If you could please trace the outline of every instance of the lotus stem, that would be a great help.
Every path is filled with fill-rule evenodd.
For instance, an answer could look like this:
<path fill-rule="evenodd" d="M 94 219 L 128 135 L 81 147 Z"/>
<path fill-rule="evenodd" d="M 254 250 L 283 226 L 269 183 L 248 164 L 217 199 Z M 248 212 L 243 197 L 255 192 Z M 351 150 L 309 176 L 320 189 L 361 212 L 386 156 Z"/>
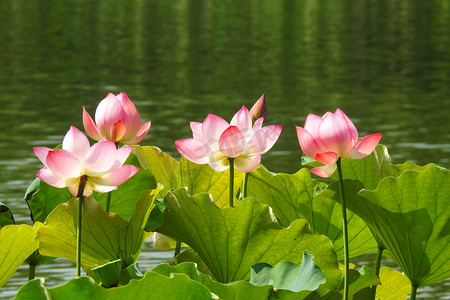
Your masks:
<path fill-rule="evenodd" d="M 412 284 L 412 287 L 410 296 L 410 300 L 414 300 L 416 299 L 417 289 L 418 288 L 417 284 Z"/>
<path fill-rule="evenodd" d="M 379 275 L 381 264 L 382 254 L 384 250 L 384 248 L 379 246 L 378 249 L 376 260 L 375 269 L 375 273 L 378 277 Z"/>
<path fill-rule="evenodd" d="M 78 278 L 81 274 L 81 243 L 82 221 L 82 209 L 84 197 L 84 189 L 86 185 L 87 177 L 83 175 L 80 179 L 79 187 L 77 197 L 78 197 L 77 216 L 77 242 L 76 263 L 76 275 Z"/>
<path fill-rule="evenodd" d="M 30 263 L 29 266 L 28 281 L 33 280 L 35 278 L 35 274 L 36 264 L 32 263 Z"/>
<path fill-rule="evenodd" d="M 178 241 L 177 240 L 174 254 L 174 259 L 181 251 L 181 241 Z"/>
<path fill-rule="evenodd" d="M 341 164 L 341 158 L 339 158 L 336 163 L 337 165 L 337 169 L 339 177 L 339 186 L 341 203 L 342 211 L 343 229 L 344 249 L 344 263 L 345 267 L 344 284 L 344 300 L 348 300 L 349 283 L 348 278 L 349 280 L 349 260 L 348 239 L 347 220 L 346 207 L 344 187 Z"/>
<path fill-rule="evenodd" d="M 242 191 L 241 195 L 242 195 L 241 199 L 243 199 L 247 197 L 247 186 L 249 173 L 246 172 L 244 175 L 242 186 Z"/>
<path fill-rule="evenodd" d="M 381 246 L 378 246 L 378 250 L 375 265 L 375 274 L 379 277 L 380 270 L 381 264 L 382 254 L 384 250 L 385 249 Z M 376 293 L 377 285 L 376 285 L 372 287 L 373 299 L 376 299 Z"/>
<path fill-rule="evenodd" d="M 230 207 L 234 207 L 233 203 L 234 193 L 233 188 L 234 190 L 234 158 L 229 158 L 230 166 L 230 174 L 229 191 L 229 205 Z"/>
<path fill-rule="evenodd" d="M 105 208 L 106 212 L 109 212 L 110 208 L 111 197 L 112 195 L 112 191 L 111 191 L 107 193 L 106 203 Z"/>

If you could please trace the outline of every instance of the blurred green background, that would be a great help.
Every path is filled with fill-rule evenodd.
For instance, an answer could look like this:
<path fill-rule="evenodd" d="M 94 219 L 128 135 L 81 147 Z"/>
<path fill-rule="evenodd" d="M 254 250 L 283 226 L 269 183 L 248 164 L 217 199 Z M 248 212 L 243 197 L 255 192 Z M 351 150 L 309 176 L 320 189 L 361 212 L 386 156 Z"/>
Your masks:
<path fill-rule="evenodd" d="M 203 120 L 209 112 L 229 120 L 242 105 L 250 107 L 264 92 L 268 108 L 268 124 L 282 124 L 284 128 L 278 143 L 261 161 L 273 172 L 293 172 L 299 170 L 301 152 L 296 136 L 294 125 L 302 126 L 308 113 L 322 114 L 339 107 L 352 119 L 361 135 L 383 132 L 382 143 L 388 146 L 393 162 L 411 161 L 420 164 L 432 162 L 450 168 L 450 1 L 446 0 L 344 0 L 340 1 L 310 0 L 182 0 L 178 1 L 158 0 L 141 1 L 109 0 L 1 0 L 0 5 L 0 101 L 2 116 L 0 123 L 0 200 L 12 209 L 18 222 L 29 222 L 27 209 L 22 199 L 25 190 L 41 166 L 31 147 L 42 146 L 55 147 L 72 124 L 82 129 L 82 104 L 93 115 L 97 104 L 110 92 L 126 92 L 136 105 L 144 121 L 153 120 L 150 132 L 140 145 L 155 145 L 177 158 L 174 140 L 191 137 L 189 122 Z M 72 263 L 58 259 L 53 266 L 43 268 L 38 277 L 49 271 L 49 283 L 55 285 L 66 281 L 65 273 Z M 418 295 L 427 299 L 444 299 L 450 286 L 448 281 L 425 289 Z M 21 269 L 0 292 L 0 296 L 9 297 L 23 282 Z M 143 251 L 144 261 L 149 267 L 166 259 L 170 254 Z"/>

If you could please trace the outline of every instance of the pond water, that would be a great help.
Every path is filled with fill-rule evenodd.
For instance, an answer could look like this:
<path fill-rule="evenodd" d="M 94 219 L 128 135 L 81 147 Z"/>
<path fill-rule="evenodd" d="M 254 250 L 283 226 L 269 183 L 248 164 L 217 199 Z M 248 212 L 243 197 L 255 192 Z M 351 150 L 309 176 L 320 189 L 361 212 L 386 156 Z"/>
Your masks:
<path fill-rule="evenodd" d="M 152 120 L 151 132 L 140 145 L 153 145 L 178 158 L 174 140 L 190 137 L 189 121 L 203 121 L 209 112 L 229 120 L 244 103 L 249 108 L 264 92 L 269 110 L 268 123 L 283 125 L 284 129 L 279 141 L 270 152 L 263 157 L 263 163 L 273 172 L 296 172 L 300 166 L 300 151 L 294 125 L 302 125 L 308 113 L 322 114 L 338 107 L 344 110 L 360 131 L 360 136 L 379 132 L 383 133 L 382 143 L 388 146 L 393 162 L 411 161 L 422 165 L 432 161 L 449 169 L 450 137 L 449 123 L 450 100 L 450 0 L 416 0 L 292 1 L 229 0 L 223 1 L 197 0 L 169 1 L 164 0 L 134 1 L 106 0 L 93 1 L 81 0 L 54 1 L 34 0 L 23 1 L 3 0 L 0 4 L 0 103 L 3 117 L 0 122 L 0 200 L 13 210 L 17 223 L 30 223 L 23 195 L 41 165 L 31 149 L 36 146 L 53 147 L 60 143 L 70 124 L 82 129 L 82 104 L 92 115 L 97 104 L 109 92 L 125 91 L 138 108 L 144 121 Z M 74 263 L 58 258 L 51 264 L 37 268 L 37 276 L 45 276 L 49 286 L 59 285 L 74 276 Z M 157 252 L 148 241 L 140 259 L 143 271 L 170 259 L 171 252 Z M 418 294 L 420 299 L 450 299 L 450 281 L 446 281 L 424 288 Z M 18 288 L 25 283 L 27 270 L 24 265 L 0 291 L 0 299 L 13 297 Z M 374 257 L 361 258 L 363 262 Z"/>

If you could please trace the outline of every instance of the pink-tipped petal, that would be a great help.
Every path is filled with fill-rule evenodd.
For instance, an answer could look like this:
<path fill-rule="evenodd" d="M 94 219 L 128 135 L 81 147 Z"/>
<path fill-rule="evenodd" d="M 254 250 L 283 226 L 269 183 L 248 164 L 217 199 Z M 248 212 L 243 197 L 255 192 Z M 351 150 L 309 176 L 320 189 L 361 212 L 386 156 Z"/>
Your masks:
<path fill-rule="evenodd" d="M 250 114 L 252 117 L 252 121 L 254 122 L 258 119 L 262 117 L 264 117 L 264 119 L 267 115 L 267 109 L 265 99 L 265 95 L 263 94 L 252 107 L 250 110 Z"/>
<path fill-rule="evenodd" d="M 92 177 L 88 179 L 93 183 L 97 185 L 110 186 L 114 187 L 119 185 L 123 183 L 133 176 L 138 170 L 139 172 L 139 168 L 136 167 L 131 165 L 125 165 L 108 174 L 104 176 L 100 177 Z"/>
<path fill-rule="evenodd" d="M 222 153 L 229 157 L 237 157 L 243 152 L 245 144 L 245 139 L 239 128 L 235 126 L 231 126 L 223 132 L 219 139 L 219 148 Z"/>
<path fill-rule="evenodd" d="M 175 145 L 177 149 L 184 157 L 193 162 L 199 164 L 204 164 L 209 162 L 210 153 L 210 149 L 208 145 L 202 141 L 191 138 L 190 139 L 186 139 L 175 141 Z"/>
<path fill-rule="evenodd" d="M 261 155 L 257 155 L 257 156 L 251 158 L 247 158 L 240 156 L 234 159 L 234 165 L 236 169 L 238 171 L 247 173 L 253 171 L 258 165 L 261 159 Z"/>
<path fill-rule="evenodd" d="M 203 140 L 202 123 L 198 122 L 190 122 L 190 127 L 192 131 L 193 135 L 193 138 L 199 140 Z"/>
<path fill-rule="evenodd" d="M 130 139 L 135 136 L 140 129 L 141 125 L 141 119 L 138 111 L 132 101 L 127 98 L 128 100 L 123 103 L 124 117 L 124 122 L 127 128 L 128 132 L 127 133 L 127 139 L 128 137 L 128 133 L 130 134 Z"/>
<path fill-rule="evenodd" d="M 124 137 L 127 132 L 127 128 L 125 124 L 122 120 L 120 120 L 113 124 L 112 125 L 110 131 L 110 138 L 115 141 L 119 141 Z"/>
<path fill-rule="evenodd" d="M 78 129 L 74 126 L 71 126 L 69 130 L 66 134 L 63 140 L 62 149 L 69 151 L 73 155 L 81 162 L 85 160 L 84 159 L 90 148 L 90 144 L 86 136 Z"/>
<path fill-rule="evenodd" d="M 125 144 L 129 145 L 133 145 L 137 144 L 142 141 L 142 140 L 147 134 L 151 126 L 151 121 L 149 121 L 141 125 L 141 127 L 137 134 L 135 138 L 131 140 L 123 142 Z"/>
<path fill-rule="evenodd" d="M 120 102 L 123 106 L 128 100 L 129 102 L 129 99 L 126 93 L 124 92 L 120 92 L 120 93 L 116 95 L 116 97 Z"/>
<path fill-rule="evenodd" d="M 253 132 L 255 132 L 262 128 L 262 126 L 264 122 L 265 118 L 264 117 L 260 117 L 262 118 L 257 119 L 254 124 L 253 127 Z"/>
<path fill-rule="evenodd" d="M 343 111 L 338 108 L 337 107 L 335 114 L 342 116 L 346 122 L 349 130 L 350 130 L 352 136 L 353 144 L 356 144 L 358 140 L 358 132 L 354 124 L 353 123 L 347 116 Z"/>
<path fill-rule="evenodd" d="M 318 154 L 315 156 L 315 160 L 326 165 L 330 165 L 335 164 L 335 163 L 339 157 L 336 153 L 332 152 L 327 152 L 325 153 Z"/>
<path fill-rule="evenodd" d="M 319 142 L 318 139 L 318 134 L 319 126 L 322 121 L 322 119 L 321 117 L 314 114 L 308 114 L 308 115 L 305 121 L 304 128 L 305 130 L 309 132 L 311 136 Z"/>
<path fill-rule="evenodd" d="M 46 162 L 47 156 L 50 151 L 54 151 L 52 149 L 45 147 L 34 147 L 33 150 L 35 154 L 43 164 L 47 167 L 47 163 Z"/>
<path fill-rule="evenodd" d="M 65 183 L 65 178 L 57 175 L 49 169 L 47 168 L 42 168 L 37 172 L 36 176 L 45 182 L 50 185 L 58 188 L 62 188 L 66 186 Z"/>
<path fill-rule="evenodd" d="M 323 146 L 329 151 L 335 152 L 340 156 L 347 154 L 349 150 L 353 147 L 353 138 L 351 133 L 345 120 L 342 116 L 327 112 L 319 126 L 319 139 Z"/>
<path fill-rule="evenodd" d="M 252 118 L 249 111 L 248 110 L 244 105 L 233 117 L 230 123 L 230 125 L 238 127 L 239 130 L 246 139 L 248 139 L 252 133 L 251 131 L 252 127 Z"/>
<path fill-rule="evenodd" d="M 365 157 L 372 153 L 375 148 L 379 142 L 382 136 L 382 133 L 378 133 L 361 138 L 355 145 L 351 151 L 345 156 L 345 158 L 356 159 L 364 158 Z"/>
<path fill-rule="evenodd" d="M 305 129 L 301 127 L 296 126 L 297 135 L 300 146 L 305 155 L 313 159 L 315 159 L 316 154 L 322 152 L 323 152 L 322 149 L 312 135 Z"/>
<path fill-rule="evenodd" d="M 126 146 L 119 148 L 116 153 L 116 159 L 120 164 L 120 166 L 124 163 L 133 149 L 133 147 L 131 146 Z"/>
<path fill-rule="evenodd" d="M 79 177 L 81 173 L 81 166 L 79 160 L 69 152 L 65 150 L 59 149 L 58 150 L 50 151 L 47 156 L 46 162 L 49 169 L 53 172 L 55 176 L 66 177 Z"/>
<path fill-rule="evenodd" d="M 109 93 L 106 98 L 101 101 L 98 106 L 96 110 L 95 116 L 95 120 L 99 131 L 102 136 L 106 136 L 110 140 L 110 127 L 115 123 L 120 120 L 124 120 L 124 111 L 122 105 L 115 95 Z"/>
<path fill-rule="evenodd" d="M 222 133 L 230 126 L 228 122 L 221 118 L 213 114 L 208 114 L 204 121 L 202 126 L 203 140 L 211 149 L 218 150 L 218 141 Z"/>
<path fill-rule="evenodd" d="M 95 123 L 91 117 L 87 112 L 85 109 L 84 105 L 83 107 L 83 123 L 86 133 L 93 139 L 98 141 L 99 140 L 103 137 L 102 136 L 99 131 Z"/>
<path fill-rule="evenodd" d="M 85 172 L 88 176 L 92 176 L 104 173 L 109 171 L 114 164 L 116 159 L 116 153 L 117 151 L 115 143 L 111 140 L 107 141 L 101 141 L 93 145 L 90 150 L 86 156 L 85 163 Z"/>
<path fill-rule="evenodd" d="M 337 167 L 336 164 L 332 164 L 334 165 L 328 165 L 311 169 L 311 172 L 316 175 L 321 177 L 326 178 L 332 175 L 335 171 Z"/>
<path fill-rule="evenodd" d="M 271 149 L 279 137 L 282 130 L 282 126 L 272 125 L 264 127 L 259 130 L 252 136 L 247 144 L 246 150 L 245 150 L 247 154 L 256 155 L 264 154 Z"/>

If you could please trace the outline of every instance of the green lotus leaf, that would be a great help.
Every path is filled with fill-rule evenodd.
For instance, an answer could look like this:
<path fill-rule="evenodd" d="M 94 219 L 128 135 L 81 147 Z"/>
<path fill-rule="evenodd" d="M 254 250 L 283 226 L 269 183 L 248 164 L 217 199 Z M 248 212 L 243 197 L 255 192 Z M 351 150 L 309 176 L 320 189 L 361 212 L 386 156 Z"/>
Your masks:
<path fill-rule="evenodd" d="M 164 200 L 166 207 L 163 224 L 158 231 L 185 243 L 195 250 L 205 263 L 217 281 L 225 283 L 243 279 L 249 279 L 251 267 L 262 262 L 274 265 L 281 261 L 289 261 L 300 264 L 305 250 L 314 255 L 316 263 L 325 275 L 327 281 L 322 290 L 335 289 L 339 285 L 341 274 L 337 262 L 337 257 L 331 242 L 327 237 L 313 235 L 306 220 L 297 220 L 292 223 L 289 228 L 284 228 L 272 219 L 269 206 L 262 204 L 253 198 L 244 198 L 236 207 L 219 208 L 209 194 L 205 193 L 189 196 L 183 187 L 172 192 L 168 192 Z"/>
<path fill-rule="evenodd" d="M 134 263 L 140 254 L 142 244 L 150 235 L 144 229 L 151 211 L 155 205 L 154 201 L 161 188 L 156 189 L 145 191 L 136 205 L 135 213 L 129 222 L 125 220 L 115 213 L 107 213 L 95 199 L 85 198 L 83 202 L 82 241 L 82 266 L 86 271 L 96 267 L 118 259 L 122 259 L 122 269 Z M 59 205 L 47 218 L 46 223 L 38 232 L 39 247 L 41 254 L 56 257 L 62 257 L 75 261 L 76 245 L 76 220 L 78 199 L 72 199 L 66 203 Z"/>
<path fill-rule="evenodd" d="M 363 300 L 370 299 L 370 287 L 375 285 L 379 285 L 380 281 L 376 275 L 370 268 L 364 266 L 358 270 L 354 269 L 351 269 L 349 275 L 349 299 L 358 300 Z M 312 292 L 308 295 L 305 295 L 305 292 L 296 293 L 286 290 L 278 290 L 275 299 L 292 300 L 305 299 L 310 300 L 314 300 L 318 299 L 322 300 L 341 300 L 343 297 L 343 284 L 341 284 L 338 291 L 331 291 L 325 295 L 320 295 L 316 292 Z"/>
<path fill-rule="evenodd" d="M 192 263 L 190 262 L 195 263 L 198 271 L 209 276 L 214 277 L 214 276 L 211 272 L 208 267 L 202 259 L 192 248 L 188 248 L 176 256 L 173 261 L 169 263 L 171 266 L 175 266 L 179 264 L 187 262 Z"/>
<path fill-rule="evenodd" d="M 174 274 L 170 277 L 151 272 L 147 272 L 143 278 L 139 280 L 132 280 L 128 285 L 106 289 L 96 284 L 92 278 L 86 277 L 80 277 L 69 281 L 61 286 L 50 288 L 44 287 L 45 280 L 41 278 L 30 281 L 21 288 L 16 296 L 15 300 L 27 300 L 31 299 L 42 300 L 62 300 L 73 299 L 82 300 L 105 299 L 193 299 L 217 299 L 206 287 L 183 274 Z"/>
<path fill-rule="evenodd" d="M 271 285 L 276 289 L 280 289 L 289 290 L 293 292 L 308 291 L 313 291 L 326 281 L 325 276 L 318 266 L 314 263 L 312 254 L 304 253 L 301 265 L 300 266 L 291 262 L 283 261 L 273 267 L 265 263 L 258 264 L 252 267 L 250 282 L 256 286 Z"/>
<path fill-rule="evenodd" d="M 117 286 L 118 283 L 120 279 L 122 270 L 122 263 L 120 259 L 113 261 L 97 267 L 91 269 L 92 273 L 99 279 L 102 284 L 102 286 L 106 287 Z"/>
<path fill-rule="evenodd" d="M 363 190 L 358 194 L 362 197 L 351 197 L 348 207 L 362 217 L 371 227 L 381 239 L 393 259 L 402 269 L 413 285 L 422 286 L 434 283 L 450 276 L 450 178 L 447 170 L 439 167 L 430 166 L 424 171 L 405 171 L 398 177 L 389 177 L 382 180 L 376 190 L 372 191 Z"/>
<path fill-rule="evenodd" d="M 388 177 L 380 181 L 378 188 L 372 191 L 362 190 L 356 195 L 352 195 L 360 189 L 359 181 L 345 180 L 346 197 L 348 209 L 358 214 L 369 226 L 374 236 L 384 248 L 388 250 L 392 259 L 401 267 L 403 271 L 413 284 L 420 286 L 434 283 L 450 276 L 450 237 L 449 233 L 450 221 L 450 188 L 448 170 L 431 165 L 424 171 L 404 171 L 397 177 Z M 337 184 L 333 184 L 328 187 L 328 193 L 334 193 L 333 200 L 339 201 L 339 188 Z"/>
<path fill-rule="evenodd" d="M 410 170 L 424 170 L 429 166 L 437 166 L 434 164 L 430 164 L 426 166 L 419 166 L 410 162 L 395 165 L 391 163 L 389 154 L 385 145 L 378 144 L 373 152 L 367 157 L 360 159 L 343 159 L 341 163 L 343 176 L 344 179 L 356 179 L 362 182 L 365 189 L 370 190 L 376 189 L 380 181 L 384 178 L 390 176 L 399 176 L 402 172 Z M 306 163 L 306 165 L 315 167 L 323 165 L 316 161 Z M 333 179 L 338 181 L 338 175 L 336 171 L 331 177 Z"/>
<path fill-rule="evenodd" d="M 1 202 L 0 203 L 0 229 L 5 226 L 8 225 L 15 224 L 14 218 L 12 213 L 10 209 L 5 205 Z"/>
<path fill-rule="evenodd" d="M 4 285 L 7 280 L 11 277 L 26 258 L 38 248 L 38 243 L 35 239 L 37 228 L 43 224 L 38 223 L 35 228 L 28 225 L 7 225 L 0 229 L 0 235 L 0 287 Z"/>
<path fill-rule="evenodd" d="M 222 299 L 233 300 L 233 299 L 240 300 L 240 299 L 253 300 L 268 299 L 272 291 L 272 287 L 268 285 L 264 286 L 256 286 L 246 281 L 241 280 L 226 284 L 220 283 L 212 280 L 210 276 L 200 273 L 197 269 L 195 264 L 191 262 L 186 262 L 174 266 L 170 266 L 166 264 L 160 264 L 150 271 L 170 277 L 173 274 L 177 274 L 181 273 L 186 274 L 190 278 L 200 283 L 208 288 L 213 293 Z"/>
<path fill-rule="evenodd" d="M 229 172 L 218 172 L 213 170 L 208 164 L 200 165 L 193 163 L 182 156 L 179 162 L 156 147 L 148 146 L 141 147 L 135 146 L 137 156 L 142 167 L 150 169 L 154 175 L 157 182 L 165 186 L 161 193 L 162 198 L 170 190 L 182 187 L 188 187 L 188 193 L 192 195 L 203 192 L 207 192 L 211 194 L 219 207 L 224 207 L 229 205 L 229 196 L 228 192 L 229 180 Z M 234 190 L 238 191 L 242 183 L 243 177 L 243 173 L 235 171 L 234 176 Z"/>
<path fill-rule="evenodd" d="M 34 222 L 38 221 L 40 222 L 44 222 L 48 215 L 59 205 L 65 202 L 74 197 L 67 188 L 57 188 L 49 185 L 38 178 L 36 178 L 27 190 L 25 197 L 27 203 L 31 212 L 31 217 Z"/>
<path fill-rule="evenodd" d="M 293 174 L 278 174 L 274 175 L 265 169 L 260 167 L 251 173 L 248 179 L 248 195 L 256 198 L 261 202 L 269 205 L 278 219 L 281 225 L 287 227 L 293 221 L 297 219 L 306 219 L 309 223 L 314 234 L 324 234 L 330 238 L 338 255 L 339 258 L 343 259 L 342 218 L 342 210 L 340 205 L 322 193 L 320 197 L 317 197 L 315 191 L 317 184 L 311 177 L 310 171 L 304 168 Z M 354 257 L 365 253 L 376 251 L 377 245 L 369 229 L 363 220 L 353 213 L 348 212 L 349 244 L 350 257 Z"/>
<path fill-rule="evenodd" d="M 381 285 L 377 286 L 376 295 L 376 299 L 387 300 L 406 300 L 408 295 L 411 290 L 411 284 L 408 278 L 402 273 L 390 268 L 386 267 L 381 267 L 379 278 L 380 276 Z"/>

